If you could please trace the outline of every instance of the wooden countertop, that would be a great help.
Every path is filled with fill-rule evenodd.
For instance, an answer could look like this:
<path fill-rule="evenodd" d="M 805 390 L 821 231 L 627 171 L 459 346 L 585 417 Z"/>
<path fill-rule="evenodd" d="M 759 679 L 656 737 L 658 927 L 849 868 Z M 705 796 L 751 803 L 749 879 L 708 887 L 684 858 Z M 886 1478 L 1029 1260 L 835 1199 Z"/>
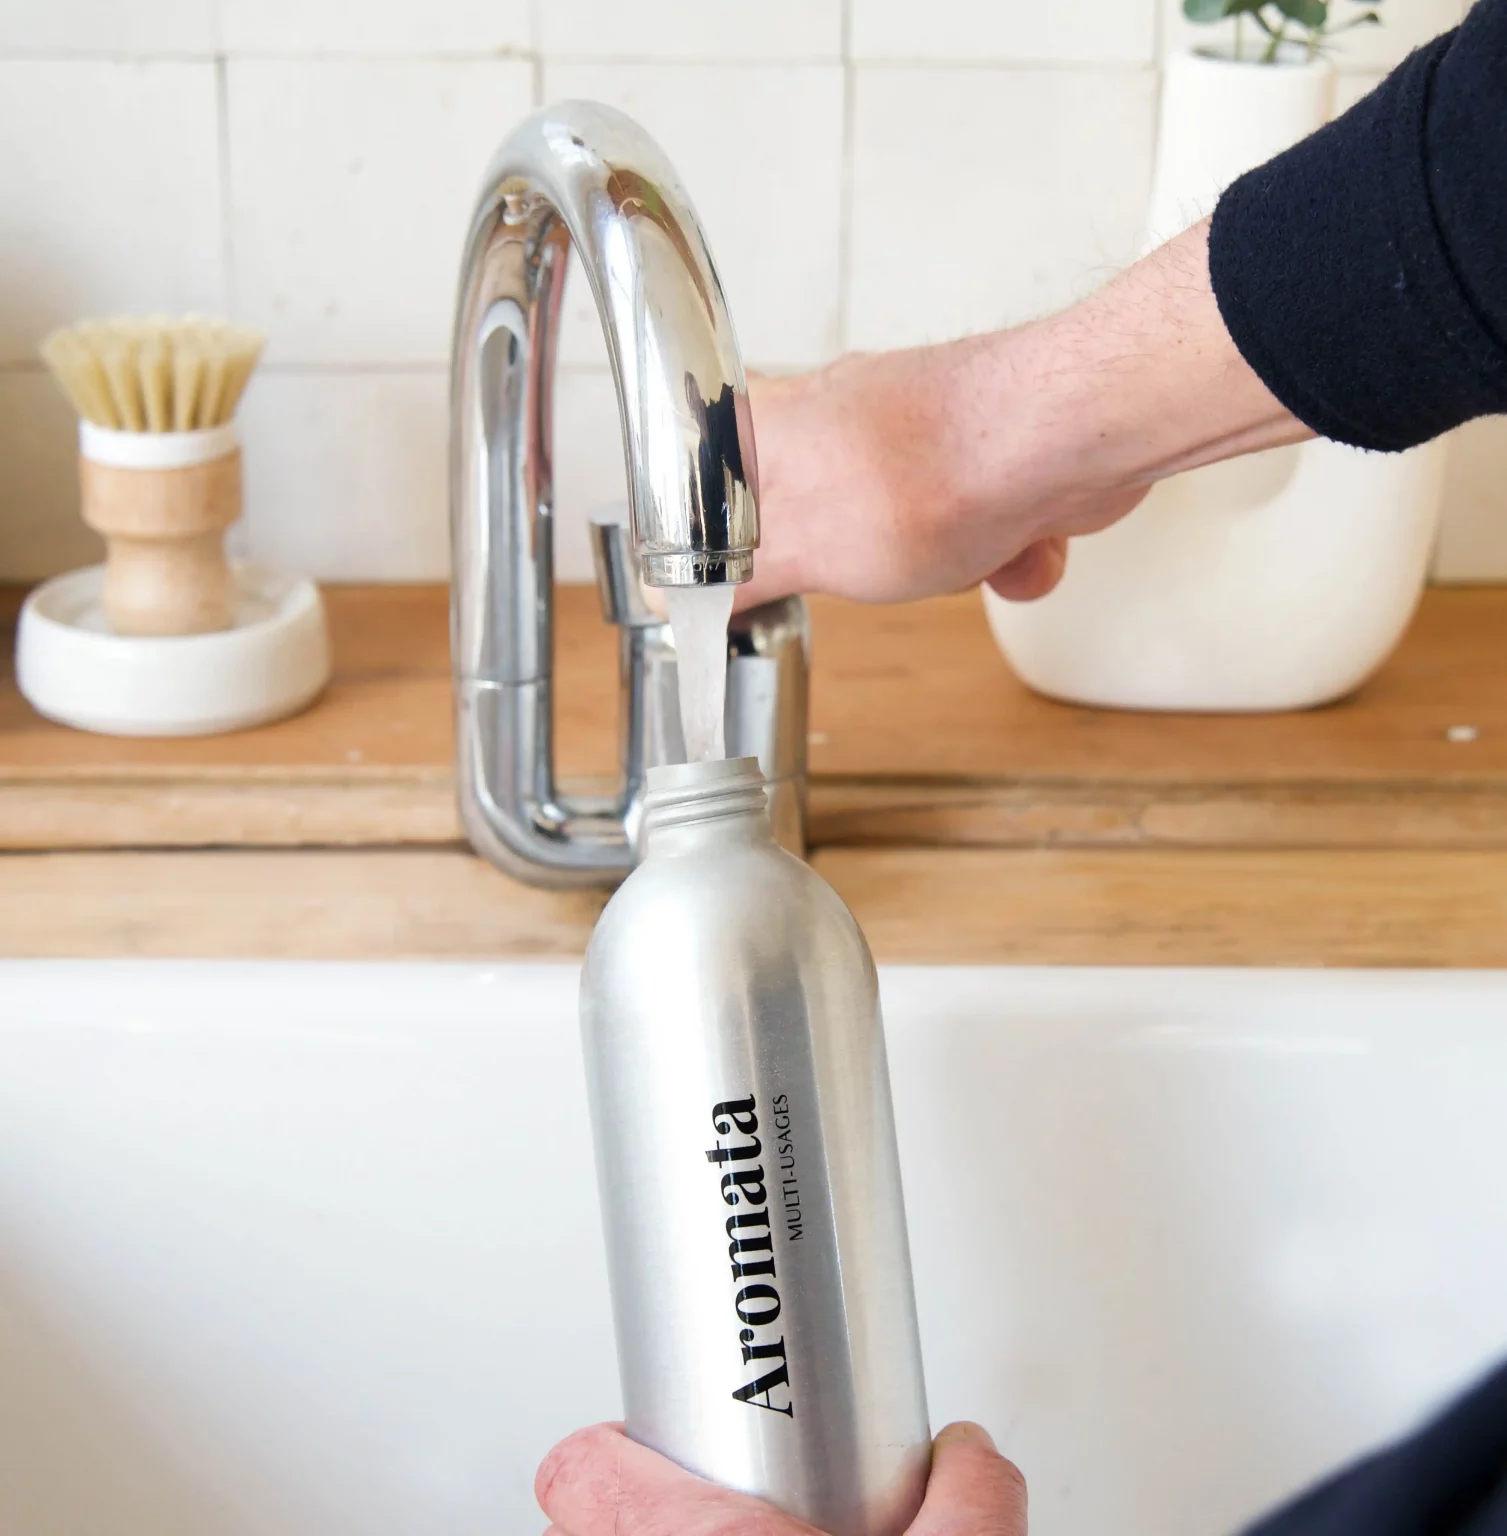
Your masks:
<path fill-rule="evenodd" d="M 1507 852 L 1486 850 L 1246 849 L 833 848 L 816 851 L 812 861 L 854 910 L 880 963 L 1001 964 L 1507 967 Z M 548 893 L 517 884 L 460 849 L 133 851 L 0 855 L 0 957 L 221 957 L 373 960 L 576 957 L 582 953 L 604 898 L 598 893 Z"/>
<path fill-rule="evenodd" d="M 1147 716 L 1083 710 L 1039 699 L 1017 683 L 993 646 L 974 595 L 879 611 L 817 601 L 811 738 L 813 860 L 857 912 L 881 960 L 940 962 L 1507 965 L 1507 590 L 1431 590 L 1399 652 L 1357 696 L 1329 709 L 1281 717 Z M 196 741 L 126 741 L 68 732 L 38 719 L 17 695 L 0 641 L 0 955 L 560 956 L 580 953 L 602 897 L 533 891 L 496 874 L 460 847 L 451 796 L 449 683 L 444 592 L 436 587 L 334 588 L 328 595 L 338 668 L 329 692 L 302 717 L 257 731 Z M 585 589 L 565 590 L 559 629 L 561 776 L 585 780 L 610 774 L 615 750 L 615 645 Z M 0 592 L 0 625 L 14 617 L 18 595 Z"/>
<path fill-rule="evenodd" d="M 1160 716 L 1079 709 L 1042 699 L 1021 686 L 997 653 L 974 594 L 882 610 L 821 599 L 812 604 L 815 661 L 811 715 L 812 843 L 818 846 L 1118 847 L 1507 847 L 1507 589 L 1430 590 L 1403 645 L 1377 676 L 1348 701 L 1322 710 L 1278 716 Z M 86 735 L 43 722 L 16 693 L 5 636 L 19 596 L 0 594 L 0 849 L 451 844 L 460 838 L 453 805 L 446 598 L 442 587 L 356 587 L 327 592 L 337 667 L 328 693 L 301 717 L 250 732 L 195 740 L 129 740 Z M 562 591 L 558 641 L 560 774 L 567 780 L 611 776 L 616 752 L 615 636 L 600 620 L 588 588 Z M 1465 726 L 1474 738 L 1451 741 L 1450 729 Z"/>

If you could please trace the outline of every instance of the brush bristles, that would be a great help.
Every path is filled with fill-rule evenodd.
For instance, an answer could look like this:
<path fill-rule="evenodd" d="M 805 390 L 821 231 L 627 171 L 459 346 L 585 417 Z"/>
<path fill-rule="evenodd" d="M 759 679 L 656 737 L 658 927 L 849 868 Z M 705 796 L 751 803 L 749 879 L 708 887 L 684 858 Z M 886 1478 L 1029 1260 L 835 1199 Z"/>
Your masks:
<path fill-rule="evenodd" d="M 259 358 L 265 338 L 254 330 L 190 316 L 178 321 L 156 316 L 141 320 L 124 317 L 106 322 L 88 321 L 51 333 L 41 344 L 40 353 L 79 415 L 93 424 L 111 429 L 141 432 L 189 431 L 221 425 L 232 417 Z"/>

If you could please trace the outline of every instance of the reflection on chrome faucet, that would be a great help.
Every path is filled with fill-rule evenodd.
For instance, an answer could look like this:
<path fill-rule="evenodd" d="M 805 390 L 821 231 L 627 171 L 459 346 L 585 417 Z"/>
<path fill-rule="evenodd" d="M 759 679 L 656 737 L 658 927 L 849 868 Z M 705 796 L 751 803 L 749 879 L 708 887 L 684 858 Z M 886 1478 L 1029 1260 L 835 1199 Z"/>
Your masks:
<path fill-rule="evenodd" d="M 453 346 L 451 420 L 452 649 L 457 711 L 457 787 L 463 824 L 476 849 L 507 871 L 540 884 L 598 883 L 627 873 L 645 768 L 679 752 L 673 645 L 662 622 L 608 614 L 622 626 L 624 772 L 617 794 L 567 798 L 554 784 L 552 738 L 552 391 L 560 305 L 569 251 L 578 252 L 603 324 L 619 405 L 627 467 L 631 545 L 617 551 L 622 577 L 661 587 L 741 583 L 751 576 L 758 533 L 756 457 L 743 366 L 720 286 L 697 216 L 661 150 L 626 116 L 602 105 L 570 102 L 530 117 L 507 138 L 492 162 L 471 224 L 462 267 Z M 782 840 L 800 846 L 804 804 L 806 625 L 798 600 L 740 615 L 730 636 L 728 750 L 761 758 Z M 612 538 L 596 538 L 599 561 Z"/>

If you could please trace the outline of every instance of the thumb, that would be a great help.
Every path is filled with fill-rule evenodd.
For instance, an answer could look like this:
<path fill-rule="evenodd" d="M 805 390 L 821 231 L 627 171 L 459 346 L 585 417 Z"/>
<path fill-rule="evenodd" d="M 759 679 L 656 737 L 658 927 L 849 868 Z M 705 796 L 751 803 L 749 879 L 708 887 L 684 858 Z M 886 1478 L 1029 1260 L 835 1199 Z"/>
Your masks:
<path fill-rule="evenodd" d="M 906 1536 L 1027 1536 L 1027 1496 L 1024 1478 L 1017 1468 L 997 1452 L 989 1435 L 976 1424 L 958 1423 L 946 1427 L 936 1438 L 925 1502 Z"/>

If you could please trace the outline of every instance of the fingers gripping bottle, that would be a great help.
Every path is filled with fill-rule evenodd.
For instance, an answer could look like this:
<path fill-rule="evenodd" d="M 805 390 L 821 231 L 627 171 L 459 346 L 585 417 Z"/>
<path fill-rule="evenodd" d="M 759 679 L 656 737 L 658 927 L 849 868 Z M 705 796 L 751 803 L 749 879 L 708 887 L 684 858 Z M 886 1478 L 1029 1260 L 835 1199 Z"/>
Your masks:
<path fill-rule="evenodd" d="M 862 933 L 839 897 L 814 871 L 774 843 L 756 758 L 649 769 L 645 858 L 607 905 L 590 944 L 582 981 L 582 1024 L 628 1434 L 715 1482 L 764 1498 L 832 1536 L 896 1536 L 910 1524 L 923 1496 L 931 1452 L 902 1195 L 875 970 Z"/>

